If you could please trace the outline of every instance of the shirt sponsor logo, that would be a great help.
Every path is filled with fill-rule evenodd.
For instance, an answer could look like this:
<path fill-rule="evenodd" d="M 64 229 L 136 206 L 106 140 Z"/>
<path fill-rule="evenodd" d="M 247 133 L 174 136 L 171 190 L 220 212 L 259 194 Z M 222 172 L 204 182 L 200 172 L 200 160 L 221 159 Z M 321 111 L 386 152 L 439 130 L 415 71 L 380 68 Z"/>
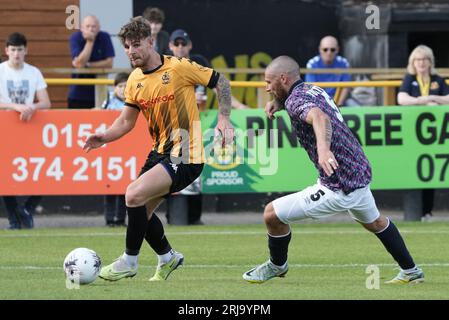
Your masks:
<path fill-rule="evenodd" d="M 439 89 L 439 85 L 438 82 L 434 81 L 432 83 L 431 81 L 430 90 L 437 90 Z"/>
<path fill-rule="evenodd" d="M 172 100 L 174 100 L 174 94 L 170 94 L 168 95 L 155 97 L 150 100 L 146 100 L 142 99 L 139 100 L 139 104 L 144 108 L 146 109 L 153 105 L 155 105 L 161 103 L 168 102 Z"/>

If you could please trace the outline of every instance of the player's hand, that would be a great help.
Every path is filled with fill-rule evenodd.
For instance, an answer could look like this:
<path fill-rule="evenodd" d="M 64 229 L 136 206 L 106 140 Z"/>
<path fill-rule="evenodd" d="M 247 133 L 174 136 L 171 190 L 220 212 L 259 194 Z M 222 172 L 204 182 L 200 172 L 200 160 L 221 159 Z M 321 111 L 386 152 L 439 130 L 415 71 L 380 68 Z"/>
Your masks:
<path fill-rule="evenodd" d="M 106 142 L 104 139 L 104 133 L 95 133 L 97 134 L 90 135 L 87 139 L 83 147 L 83 151 L 84 149 L 87 153 L 88 152 L 93 149 L 101 147 L 102 145 L 106 143 Z"/>
<path fill-rule="evenodd" d="M 234 128 L 229 119 L 229 116 L 225 116 L 219 113 L 217 125 L 215 129 L 215 134 L 216 136 L 220 136 L 222 140 L 222 147 L 229 143 L 232 143 L 234 138 Z"/>
<path fill-rule="evenodd" d="M 268 102 L 267 103 L 265 107 L 265 112 L 268 118 L 272 120 L 275 118 L 274 113 L 280 110 L 280 107 L 277 101 L 273 100 Z"/>
<path fill-rule="evenodd" d="M 329 150 L 322 152 L 318 152 L 318 162 L 325 172 L 327 176 L 329 176 L 333 175 L 335 171 L 338 167 L 339 166 L 337 161 L 333 153 Z"/>

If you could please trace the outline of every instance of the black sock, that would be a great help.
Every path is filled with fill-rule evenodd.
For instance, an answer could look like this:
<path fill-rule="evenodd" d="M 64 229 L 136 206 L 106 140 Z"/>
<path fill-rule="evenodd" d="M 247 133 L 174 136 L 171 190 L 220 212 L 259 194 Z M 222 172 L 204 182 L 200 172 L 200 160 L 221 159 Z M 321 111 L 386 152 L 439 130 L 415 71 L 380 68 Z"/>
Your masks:
<path fill-rule="evenodd" d="M 287 262 L 288 246 L 291 239 L 291 230 L 287 235 L 281 236 L 272 236 L 268 233 L 268 244 L 270 252 L 270 259 L 272 263 L 278 266 L 283 266 Z"/>
<path fill-rule="evenodd" d="M 131 255 L 138 255 L 144 238 L 145 237 L 146 227 L 148 222 L 146 208 L 145 206 L 135 207 L 127 207 L 128 219 L 128 223 L 126 235 L 126 254 Z"/>
<path fill-rule="evenodd" d="M 148 243 L 151 247 L 158 255 L 162 255 L 168 253 L 172 249 L 164 233 L 164 229 L 162 223 L 154 212 L 147 224 L 146 229 L 145 238 Z"/>
<path fill-rule="evenodd" d="M 376 233 L 376 235 L 381 241 L 387 250 L 403 270 L 414 268 L 415 264 L 409 252 L 408 251 L 403 239 L 398 230 L 391 220 L 388 226 L 388 227 L 380 233 Z"/>

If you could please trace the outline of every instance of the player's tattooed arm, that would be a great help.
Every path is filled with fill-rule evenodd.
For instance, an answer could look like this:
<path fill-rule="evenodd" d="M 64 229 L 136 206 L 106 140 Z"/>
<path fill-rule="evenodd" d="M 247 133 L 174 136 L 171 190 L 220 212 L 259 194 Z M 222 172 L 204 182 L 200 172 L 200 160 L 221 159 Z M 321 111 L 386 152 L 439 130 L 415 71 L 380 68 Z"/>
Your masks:
<path fill-rule="evenodd" d="M 329 150 L 331 145 L 332 133 L 332 126 L 329 117 L 322 111 L 317 107 L 313 107 L 307 114 L 305 121 L 312 126 L 315 134 L 317 145 L 317 150 Z"/>
<path fill-rule="evenodd" d="M 308 124 L 312 125 L 315 135 L 317 148 L 318 158 L 318 162 L 320 166 L 323 170 L 327 176 L 331 176 L 338 167 L 338 163 L 335 156 L 331 150 L 332 134 L 333 133 L 332 126 L 330 119 L 326 114 L 317 107 L 313 107 L 308 113 L 305 120 Z"/>
<path fill-rule="evenodd" d="M 219 112 L 217 124 L 216 128 L 216 132 L 218 132 L 222 138 L 222 145 L 224 146 L 229 143 L 232 143 L 234 138 L 234 130 L 233 126 L 230 121 L 231 105 L 231 90 L 229 81 L 222 75 L 220 74 L 219 78 L 216 85 L 218 101 L 219 103 Z"/>
<path fill-rule="evenodd" d="M 231 111 L 231 89 L 229 81 L 221 74 L 220 74 L 216 87 L 217 91 L 217 95 L 219 106 L 219 110 L 220 114 L 225 116 L 229 116 Z"/>
<path fill-rule="evenodd" d="M 330 120 L 327 116 L 324 121 L 324 126 L 325 142 L 329 147 L 330 148 L 332 136 L 332 128 Z"/>

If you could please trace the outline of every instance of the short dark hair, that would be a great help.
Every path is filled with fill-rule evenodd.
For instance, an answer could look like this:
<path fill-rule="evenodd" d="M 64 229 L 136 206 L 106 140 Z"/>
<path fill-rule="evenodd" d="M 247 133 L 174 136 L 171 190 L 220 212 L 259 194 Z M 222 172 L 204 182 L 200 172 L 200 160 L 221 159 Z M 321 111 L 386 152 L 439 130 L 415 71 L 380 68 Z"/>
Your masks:
<path fill-rule="evenodd" d="M 26 37 L 23 34 L 16 32 L 9 35 L 6 41 L 6 47 L 11 46 L 22 46 L 22 45 L 26 47 L 27 45 L 27 41 Z"/>
<path fill-rule="evenodd" d="M 163 24 L 165 20 L 165 16 L 164 11 L 156 7 L 147 7 L 142 14 L 144 18 L 151 22 Z"/>
<path fill-rule="evenodd" d="M 137 40 L 144 39 L 151 36 L 151 28 L 147 20 L 140 16 L 132 18 L 130 22 L 123 26 L 119 31 L 118 35 L 123 45 L 126 39 Z"/>
<path fill-rule="evenodd" d="M 116 86 L 120 83 L 125 82 L 127 81 L 129 77 L 129 73 L 123 72 L 116 74 L 114 81 L 114 86 Z"/>

